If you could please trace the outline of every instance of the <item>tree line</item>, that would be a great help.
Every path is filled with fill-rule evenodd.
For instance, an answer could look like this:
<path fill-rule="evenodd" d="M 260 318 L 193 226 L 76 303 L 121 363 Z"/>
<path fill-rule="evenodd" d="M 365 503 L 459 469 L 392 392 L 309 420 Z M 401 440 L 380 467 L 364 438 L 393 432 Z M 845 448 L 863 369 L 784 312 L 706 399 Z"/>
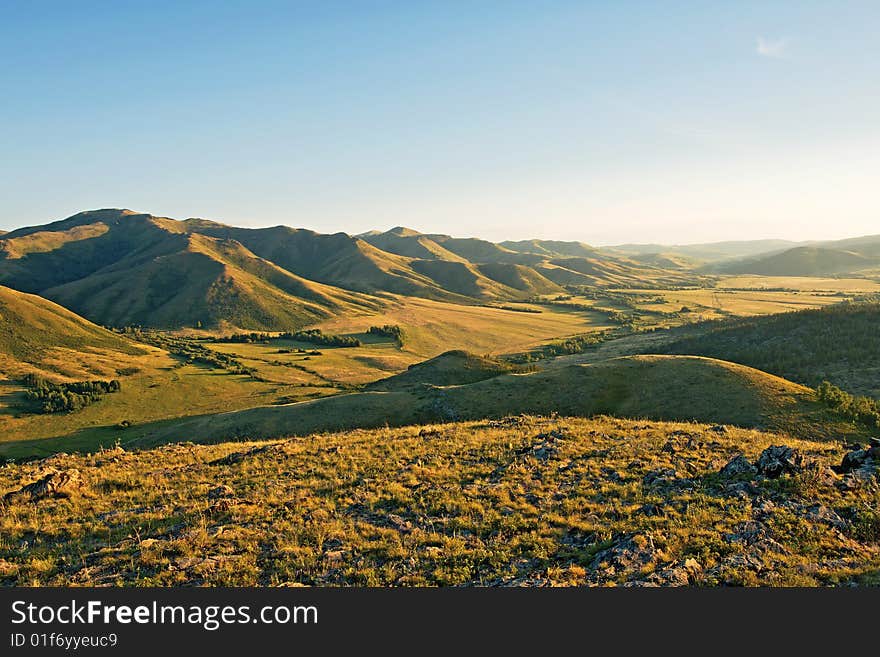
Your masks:
<path fill-rule="evenodd" d="M 25 395 L 28 400 L 35 403 L 40 412 L 45 413 L 71 412 L 82 408 L 100 400 L 104 395 L 117 392 L 122 388 L 119 381 L 115 379 L 109 381 L 99 380 L 62 383 L 55 383 L 34 374 L 29 374 L 24 377 L 23 382 L 27 389 Z"/>

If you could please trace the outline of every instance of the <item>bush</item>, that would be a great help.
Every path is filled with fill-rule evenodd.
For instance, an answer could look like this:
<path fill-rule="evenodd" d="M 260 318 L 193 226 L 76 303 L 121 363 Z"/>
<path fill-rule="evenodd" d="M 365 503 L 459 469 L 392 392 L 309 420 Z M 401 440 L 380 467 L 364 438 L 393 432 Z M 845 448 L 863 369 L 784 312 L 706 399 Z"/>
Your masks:
<path fill-rule="evenodd" d="M 850 394 L 827 381 L 823 381 L 816 389 L 817 398 L 838 415 L 847 420 L 865 425 L 872 428 L 880 428 L 880 405 L 876 400 L 863 396 L 855 396 Z"/>
<path fill-rule="evenodd" d="M 35 403 L 42 413 L 71 412 L 82 408 L 101 399 L 102 395 L 117 392 L 121 389 L 120 381 L 116 380 L 105 381 L 99 380 L 56 384 L 42 377 L 32 374 L 27 374 L 22 382 L 28 389 L 25 394 L 28 400 Z"/>
<path fill-rule="evenodd" d="M 276 336 L 280 339 L 286 339 L 326 346 L 345 347 L 358 347 L 362 345 L 359 339 L 348 336 L 328 334 L 324 334 L 320 329 L 308 329 L 295 332 L 286 332 Z"/>
<path fill-rule="evenodd" d="M 369 334 L 378 335 L 392 338 L 397 342 L 398 346 L 403 346 L 404 338 L 404 334 L 402 328 L 397 325 L 386 324 L 381 326 L 370 326 L 367 332 Z"/>

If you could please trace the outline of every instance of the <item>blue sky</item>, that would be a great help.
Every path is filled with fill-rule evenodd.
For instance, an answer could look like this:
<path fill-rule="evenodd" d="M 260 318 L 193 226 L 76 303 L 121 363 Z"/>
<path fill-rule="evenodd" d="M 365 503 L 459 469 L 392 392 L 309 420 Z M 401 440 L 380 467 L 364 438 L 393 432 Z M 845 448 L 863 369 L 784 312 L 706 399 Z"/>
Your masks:
<path fill-rule="evenodd" d="M 499 239 L 542 238 L 578 239 L 598 244 L 638 241 L 686 242 L 773 237 L 814 240 L 880 232 L 880 2 L 516 2 L 63 2 L 0 0 L 0 229 L 47 222 L 93 207 L 125 207 L 178 218 L 201 216 L 238 225 L 290 225 L 351 233 L 403 224 L 420 230 Z"/>

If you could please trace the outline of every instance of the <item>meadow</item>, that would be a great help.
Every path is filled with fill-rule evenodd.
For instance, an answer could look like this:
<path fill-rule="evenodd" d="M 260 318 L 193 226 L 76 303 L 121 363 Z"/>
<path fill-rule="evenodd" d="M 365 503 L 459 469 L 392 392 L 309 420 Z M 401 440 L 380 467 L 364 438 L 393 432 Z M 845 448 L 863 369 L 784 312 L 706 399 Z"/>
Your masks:
<path fill-rule="evenodd" d="M 13 491 L 52 472 L 66 472 L 76 484 L 64 498 L 8 499 L 0 516 L 0 583 L 18 585 L 471 586 L 831 585 L 880 583 L 880 523 L 870 511 L 878 502 L 876 489 L 830 471 L 846 450 L 836 441 L 810 441 L 767 432 L 697 424 L 519 415 L 496 420 L 352 431 L 262 442 L 230 442 L 214 445 L 174 444 L 139 452 L 115 448 L 88 455 L 64 455 L 0 470 L 0 491 Z M 741 454 L 754 463 L 770 445 L 786 445 L 805 458 L 803 468 L 788 476 L 752 478 L 719 473 L 726 463 Z"/>

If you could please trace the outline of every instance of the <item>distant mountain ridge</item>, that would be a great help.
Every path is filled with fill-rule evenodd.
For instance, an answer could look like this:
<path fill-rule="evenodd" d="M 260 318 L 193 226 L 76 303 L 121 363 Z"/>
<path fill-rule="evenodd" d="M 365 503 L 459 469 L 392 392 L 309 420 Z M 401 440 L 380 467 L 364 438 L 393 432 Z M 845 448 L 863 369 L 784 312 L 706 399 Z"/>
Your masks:
<path fill-rule="evenodd" d="M 819 242 L 795 246 L 791 248 L 720 263 L 715 268 L 719 273 L 732 274 L 753 274 L 773 276 L 835 276 L 844 274 L 851 275 L 870 275 L 880 271 L 880 235 L 875 235 L 831 241 Z"/>
<path fill-rule="evenodd" d="M 389 294 L 463 303 L 512 300 L 562 292 L 564 285 L 608 286 L 634 284 L 649 278 L 667 284 L 681 284 L 692 276 L 619 255 L 602 253 L 580 243 L 533 240 L 508 246 L 476 238 L 458 238 L 441 234 L 423 234 L 405 227 L 353 236 L 344 233 L 326 234 L 292 227 L 242 228 L 196 218 L 181 221 L 128 210 L 106 209 L 82 212 L 62 220 L 12 231 L 0 237 L 0 284 L 48 298 L 99 324 L 152 326 L 160 328 L 239 328 L 253 330 L 288 330 L 312 324 L 335 315 L 374 311 L 385 303 Z"/>

